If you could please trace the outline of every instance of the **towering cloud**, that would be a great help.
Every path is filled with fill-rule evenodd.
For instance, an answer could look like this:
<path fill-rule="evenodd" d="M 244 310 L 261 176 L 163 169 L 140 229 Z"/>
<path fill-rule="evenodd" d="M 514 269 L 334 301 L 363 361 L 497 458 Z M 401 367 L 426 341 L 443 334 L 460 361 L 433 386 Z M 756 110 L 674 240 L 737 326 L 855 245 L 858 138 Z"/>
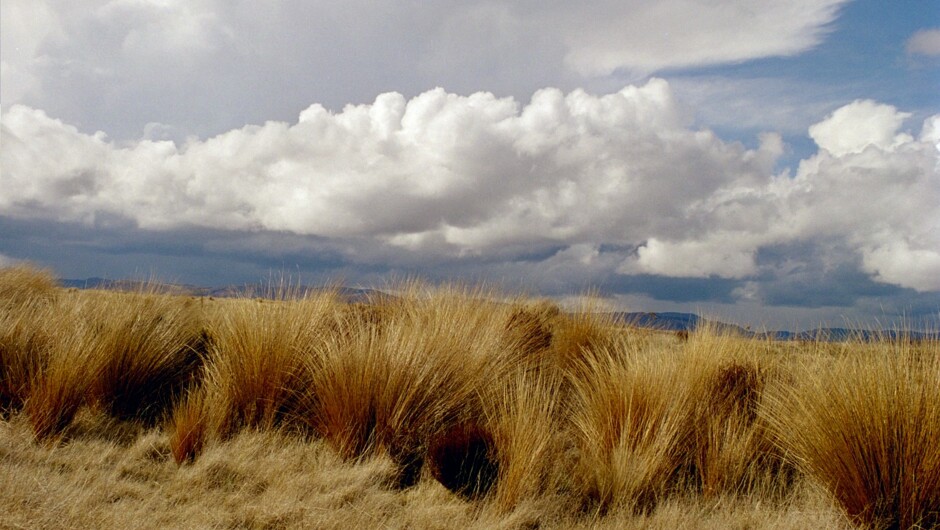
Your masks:
<path fill-rule="evenodd" d="M 764 134 L 752 150 L 690 125 L 665 81 L 655 80 L 600 97 L 580 91 L 539 90 L 526 105 L 483 92 L 464 97 L 435 88 L 409 100 L 397 93 L 381 94 L 374 102 L 333 113 L 316 104 L 303 111 L 295 123 L 273 122 L 233 130 L 205 140 L 113 142 L 102 133 L 90 135 L 30 107 L 14 106 L 3 113 L 1 216 L 19 219 L 42 219 L 97 224 L 129 221 L 143 230 L 164 231 L 195 227 L 243 233 L 274 232 L 306 236 L 353 263 L 379 259 L 392 264 L 432 260 L 512 260 L 535 254 L 555 253 L 554 263 L 576 262 L 624 274 L 745 279 L 767 272 L 757 256 L 763 249 L 780 245 L 835 241 L 874 280 L 925 291 L 940 290 L 940 187 L 938 167 L 939 115 L 928 119 L 917 137 L 900 129 L 909 115 L 873 101 L 857 101 L 838 110 L 809 130 L 821 149 L 790 175 L 773 173 L 784 147 L 778 134 Z M 246 238 L 246 245 L 267 243 Z"/>

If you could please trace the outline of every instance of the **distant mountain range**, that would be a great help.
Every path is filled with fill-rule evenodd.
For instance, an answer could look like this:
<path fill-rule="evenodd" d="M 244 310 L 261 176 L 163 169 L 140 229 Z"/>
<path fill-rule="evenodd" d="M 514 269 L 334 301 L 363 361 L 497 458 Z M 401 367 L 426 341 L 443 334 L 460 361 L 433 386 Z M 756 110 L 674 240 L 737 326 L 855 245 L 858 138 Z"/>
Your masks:
<path fill-rule="evenodd" d="M 696 314 L 672 312 L 625 312 L 616 314 L 617 319 L 626 324 L 646 328 L 677 332 L 688 332 L 707 326 L 721 333 L 731 333 L 740 336 L 785 341 L 789 340 L 802 341 L 842 341 L 850 339 L 864 340 L 904 338 L 914 340 L 940 340 L 940 332 L 905 331 L 894 329 L 873 330 L 869 329 L 857 329 L 838 327 L 822 327 L 815 329 L 796 332 L 783 330 L 773 331 L 756 331 L 743 327 L 718 321 L 708 320 Z"/>
<path fill-rule="evenodd" d="M 94 277 L 86 279 L 65 279 L 59 281 L 60 285 L 67 288 L 133 291 L 142 290 L 160 293 L 223 298 L 248 297 L 255 297 L 273 299 L 299 296 L 324 290 L 324 288 L 290 284 L 274 284 L 259 282 L 254 284 L 234 285 L 219 287 L 204 287 L 186 284 L 163 283 L 141 280 L 113 280 Z M 361 302 L 388 295 L 378 290 L 342 287 L 337 290 L 341 298 L 350 303 Z"/>
<path fill-rule="evenodd" d="M 670 332 L 691 332 L 705 325 L 721 333 L 729 333 L 740 336 L 783 341 L 841 341 L 851 339 L 863 340 L 904 338 L 914 340 L 940 340 L 940 332 L 904 331 L 893 329 L 872 330 L 835 327 L 825 327 L 797 332 L 789 331 L 756 331 L 738 325 L 707 319 L 692 313 L 670 312 L 619 312 L 614 314 L 615 319 L 627 325 Z M 72 279 L 60 280 L 60 284 L 65 288 L 123 290 L 145 290 L 170 294 L 224 298 L 237 297 L 285 298 L 321 291 L 325 288 L 289 284 L 275 285 L 263 282 L 238 286 L 233 285 L 213 288 L 182 284 L 175 284 L 136 280 L 112 280 L 100 278 L 89 278 L 84 280 Z M 378 290 L 346 287 L 340 287 L 337 293 L 348 303 L 366 302 L 381 297 L 393 296 Z"/>

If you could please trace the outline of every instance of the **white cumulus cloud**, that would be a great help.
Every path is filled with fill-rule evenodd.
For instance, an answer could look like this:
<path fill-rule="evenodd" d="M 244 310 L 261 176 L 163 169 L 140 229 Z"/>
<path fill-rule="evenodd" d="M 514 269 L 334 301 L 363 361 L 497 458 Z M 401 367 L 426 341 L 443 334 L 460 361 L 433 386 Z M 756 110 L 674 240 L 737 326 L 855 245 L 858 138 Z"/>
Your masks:
<path fill-rule="evenodd" d="M 842 155 L 860 152 L 868 146 L 875 146 L 881 149 L 888 149 L 908 142 L 912 139 L 907 135 L 894 135 L 901 125 L 912 114 L 898 112 L 894 106 L 880 104 L 871 100 L 859 100 L 838 109 L 823 121 L 809 127 L 809 133 L 818 146 L 835 155 Z"/>
<path fill-rule="evenodd" d="M 906 241 L 901 240 L 892 242 L 882 246 L 871 247 L 864 250 L 864 258 L 863 265 L 865 270 L 873 275 L 876 280 L 924 291 L 940 291 L 940 247 L 912 249 Z"/>
<path fill-rule="evenodd" d="M 371 103 L 332 112 L 317 104 L 309 107 L 292 123 L 277 121 L 232 130 L 205 140 L 115 142 L 102 133 L 89 135 L 36 109 L 17 104 L 2 114 L 0 216 L 94 224 L 125 218 L 145 230 L 163 231 L 199 227 L 245 234 L 243 245 L 267 244 L 259 232 L 307 236 L 350 262 L 404 264 L 451 260 L 513 261 L 534 254 L 549 255 L 539 270 L 554 268 L 573 278 L 582 270 L 683 277 L 750 279 L 763 273 L 760 250 L 777 245 L 834 241 L 859 261 L 862 271 L 877 281 L 925 291 L 938 290 L 936 270 L 940 239 L 939 115 L 928 118 L 918 135 L 901 129 L 908 114 L 872 101 L 851 102 L 810 129 L 820 151 L 801 162 L 794 174 L 773 172 L 784 146 L 778 133 L 761 134 L 758 148 L 750 149 L 693 126 L 665 81 L 656 79 L 606 95 L 549 88 L 535 92 L 526 104 L 484 92 L 463 96 L 436 88 L 409 99 L 398 93 L 381 94 Z"/>
<path fill-rule="evenodd" d="M 697 241 L 666 242 L 653 238 L 638 248 L 637 258 L 624 263 L 618 271 L 624 273 L 644 273 L 678 277 L 702 277 L 715 276 L 729 278 L 743 278 L 758 272 L 754 259 L 756 247 L 741 241 L 742 236 L 748 240 L 748 234 L 711 234 L 705 240 Z"/>

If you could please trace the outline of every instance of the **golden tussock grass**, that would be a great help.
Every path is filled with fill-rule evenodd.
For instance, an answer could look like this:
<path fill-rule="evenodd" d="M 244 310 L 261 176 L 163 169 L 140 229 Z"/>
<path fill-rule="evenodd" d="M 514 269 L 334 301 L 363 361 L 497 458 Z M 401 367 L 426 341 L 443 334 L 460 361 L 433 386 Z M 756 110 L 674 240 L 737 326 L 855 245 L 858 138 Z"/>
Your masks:
<path fill-rule="evenodd" d="M 345 328 L 362 330 L 346 340 L 332 340 L 308 357 L 306 367 L 311 379 L 307 399 L 308 421 L 313 431 L 321 435 L 341 454 L 352 460 L 384 451 L 401 467 L 400 485 L 410 485 L 418 479 L 432 440 L 457 425 L 477 421 L 483 416 L 481 397 L 513 360 L 513 355 L 498 355 L 501 337 L 498 326 L 506 309 L 483 298 L 484 293 L 467 291 L 454 287 L 428 290 L 417 284 L 409 285 L 404 295 L 411 303 L 387 309 L 382 327 L 378 327 L 354 315 L 347 315 Z"/>
<path fill-rule="evenodd" d="M 569 414 L 576 430 L 581 457 L 575 475 L 586 495 L 602 511 L 619 508 L 648 512 L 675 487 L 674 482 L 686 453 L 693 402 L 686 375 L 681 369 L 677 359 L 662 352 L 650 355 L 625 347 L 619 348 L 602 348 L 574 363 L 569 375 L 574 397 Z"/>
<path fill-rule="evenodd" d="M 47 359 L 54 326 L 45 326 L 39 324 L 60 317 L 52 308 L 57 295 L 55 279 L 48 271 L 36 270 L 24 265 L 0 270 L 0 411 L 13 411 L 21 408 L 28 393 L 31 383 L 41 370 Z"/>
<path fill-rule="evenodd" d="M 748 339 L 705 328 L 684 336 L 627 328 L 591 306 L 568 314 L 550 302 L 510 297 L 488 289 L 405 283 L 393 295 L 349 305 L 333 289 L 303 293 L 280 287 L 273 299 L 202 299 L 157 293 L 151 288 L 128 293 L 60 290 L 49 273 L 21 267 L 0 272 L 0 484 L 0 509 L 7 525 L 45 528 L 158 527 L 318 528 L 377 527 L 805 528 L 810 527 L 927 528 L 940 524 L 940 345 L 930 341 L 883 340 L 804 344 Z"/>
<path fill-rule="evenodd" d="M 560 400 L 561 378 L 559 374 L 544 370 L 534 374 L 519 371 L 512 375 L 491 402 L 488 421 L 493 437 L 492 444 L 498 471 L 493 479 L 495 483 L 492 499 L 497 508 L 505 512 L 510 511 L 525 501 L 548 495 L 559 494 L 566 486 L 566 459 L 570 460 L 571 454 L 565 454 L 565 447 L 569 440 L 558 431 L 565 427 L 560 417 L 562 404 Z"/>
<path fill-rule="evenodd" d="M 705 497 L 744 496 L 757 492 L 768 497 L 786 493 L 793 478 L 793 467 L 773 443 L 767 422 L 757 413 L 764 404 L 766 388 L 784 374 L 783 359 L 773 353 L 775 345 L 770 341 L 744 340 L 708 328 L 691 334 L 683 346 L 685 369 L 691 371 L 686 387 L 691 392 L 693 403 L 691 437 L 685 465 L 690 484 Z"/>
<path fill-rule="evenodd" d="M 936 343 L 912 346 L 903 341 L 878 344 L 857 344 L 843 353 L 832 357 L 821 355 L 806 360 L 790 385 L 781 385 L 772 393 L 764 414 L 775 430 L 777 443 L 793 457 L 804 472 L 818 480 L 851 521 L 871 528 L 933 528 L 940 524 L 940 365 Z"/>
<path fill-rule="evenodd" d="M 209 431 L 224 439 L 242 428 L 259 428 L 264 429 L 298 427 L 302 424 L 299 417 L 299 394 L 305 391 L 308 383 L 303 372 L 305 356 L 327 338 L 323 331 L 328 328 L 335 308 L 335 294 L 328 292 L 296 300 L 274 301 L 260 299 L 219 302 L 217 313 L 210 321 L 211 344 L 201 386 Z"/>
<path fill-rule="evenodd" d="M 41 439 L 54 436 L 63 430 L 81 405 L 100 407 L 116 418 L 154 423 L 161 419 L 193 377 L 202 360 L 205 341 L 198 309 L 192 300 L 149 293 L 113 293 L 84 292 L 61 298 L 48 318 L 55 319 L 42 368 L 31 377 L 26 413 L 32 418 L 35 432 Z"/>

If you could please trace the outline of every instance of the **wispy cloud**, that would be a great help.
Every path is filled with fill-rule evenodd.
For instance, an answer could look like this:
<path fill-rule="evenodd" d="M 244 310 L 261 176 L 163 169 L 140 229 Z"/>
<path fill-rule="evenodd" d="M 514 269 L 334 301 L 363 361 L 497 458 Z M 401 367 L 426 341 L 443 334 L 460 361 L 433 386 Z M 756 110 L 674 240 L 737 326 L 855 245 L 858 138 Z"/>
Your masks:
<path fill-rule="evenodd" d="M 820 43 L 845 0 L 736 0 L 732 2 L 697 2 L 686 0 L 559 2 L 438 2 L 417 4 L 400 0 L 372 2 L 313 2 L 294 0 L 273 3 L 243 3 L 236 8 L 213 0 L 126 1 L 61 3 L 39 0 L 3 3 L 3 105 L 22 103 L 44 110 L 88 130 L 102 129 L 118 139 L 139 138 L 148 122 L 174 125 L 182 136 L 196 134 L 205 137 L 240 125 L 274 119 L 286 120 L 313 100 L 335 110 L 350 102 L 367 102 L 379 93 L 394 90 L 410 96 L 437 85 L 462 94 L 482 90 L 524 97 L 543 86 L 589 86 L 613 72 L 627 72 L 633 80 L 670 68 L 732 63 L 758 58 L 799 54 Z"/>
<path fill-rule="evenodd" d="M 684 0 L 671 0 L 664 2 L 603 2 L 584 9 L 572 7 L 559 14 L 565 18 L 559 25 L 569 46 L 567 61 L 572 68 L 587 74 L 607 74 L 619 69 L 655 72 L 662 69 L 738 62 L 756 58 L 793 55 L 808 50 L 820 42 L 844 1 L 840 0 L 816 1 L 807 0 L 793 1 L 765 0 L 757 3 L 744 0 L 725 2 L 699 2 Z"/>
<path fill-rule="evenodd" d="M 13 266 L 20 262 L 19 260 L 0 254 L 0 268 Z"/>
<path fill-rule="evenodd" d="M 909 54 L 923 55 L 928 56 L 940 56 L 940 28 L 928 29 L 918 31 L 910 37 L 906 44 L 906 49 Z"/>

